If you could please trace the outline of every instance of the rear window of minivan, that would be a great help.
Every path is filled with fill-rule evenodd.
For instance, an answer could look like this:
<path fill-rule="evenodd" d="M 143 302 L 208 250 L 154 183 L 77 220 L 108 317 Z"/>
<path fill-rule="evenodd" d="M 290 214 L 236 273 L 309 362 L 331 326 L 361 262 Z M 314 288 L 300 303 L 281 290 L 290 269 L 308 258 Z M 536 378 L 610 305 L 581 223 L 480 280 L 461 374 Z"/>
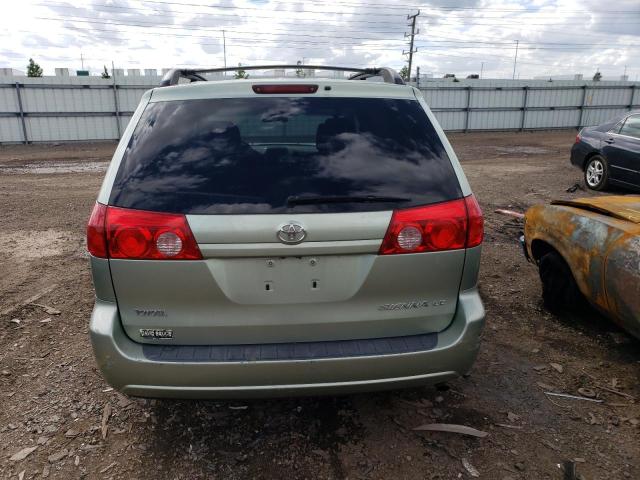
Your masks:
<path fill-rule="evenodd" d="M 384 210 L 422 205 L 461 198 L 460 186 L 444 147 L 421 105 L 416 100 L 373 98 L 281 97 L 199 99 L 151 103 L 146 108 L 131 137 L 115 179 L 109 203 L 114 206 L 143 210 L 190 214 L 247 214 L 341 212 Z M 327 197 L 338 201 L 292 204 L 290 198 Z M 376 197 L 376 201 L 362 201 L 362 197 Z M 355 196 L 361 201 L 349 201 Z"/>

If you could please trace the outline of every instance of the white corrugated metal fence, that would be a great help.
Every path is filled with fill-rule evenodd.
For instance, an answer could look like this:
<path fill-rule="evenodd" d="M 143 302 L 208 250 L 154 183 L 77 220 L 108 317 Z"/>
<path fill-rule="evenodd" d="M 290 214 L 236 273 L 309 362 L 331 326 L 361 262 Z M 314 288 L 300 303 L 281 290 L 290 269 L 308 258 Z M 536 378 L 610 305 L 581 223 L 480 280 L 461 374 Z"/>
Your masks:
<path fill-rule="evenodd" d="M 451 131 L 508 130 L 571 128 L 598 124 L 616 115 L 640 107 L 640 84 L 632 82 L 608 82 L 517 80 L 462 80 L 458 82 L 441 80 L 424 82 L 419 87 L 444 129 Z M 126 126 L 143 92 L 159 84 L 161 77 L 150 72 L 146 74 L 117 75 L 113 78 L 63 76 L 32 78 L 20 76 L 0 76 L 0 143 L 69 141 L 118 139 Z"/>

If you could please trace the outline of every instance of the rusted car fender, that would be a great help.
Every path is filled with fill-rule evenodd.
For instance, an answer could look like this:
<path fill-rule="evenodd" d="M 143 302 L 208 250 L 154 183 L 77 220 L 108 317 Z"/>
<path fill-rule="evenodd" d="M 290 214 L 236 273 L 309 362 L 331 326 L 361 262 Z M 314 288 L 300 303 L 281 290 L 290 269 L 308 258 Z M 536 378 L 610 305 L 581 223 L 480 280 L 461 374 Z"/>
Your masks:
<path fill-rule="evenodd" d="M 640 338 L 640 225 L 631 221 L 572 206 L 552 204 L 532 206 L 525 215 L 525 242 L 528 256 L 536 262 L 551 248 L 555 249 L 566 261 L 582 294 L 595 306 L 605 313 L 624 328 Z"/>
<path fill-rule="evenodd" d="M 636 337 L 640 339 L 640 231 L 637 236 L 630 237 L 626 236 L 622 238 L 612 246 L 608 253 L 605 266 L 605 284 L 610 312 L 615 312 L 617 323 Z"/>

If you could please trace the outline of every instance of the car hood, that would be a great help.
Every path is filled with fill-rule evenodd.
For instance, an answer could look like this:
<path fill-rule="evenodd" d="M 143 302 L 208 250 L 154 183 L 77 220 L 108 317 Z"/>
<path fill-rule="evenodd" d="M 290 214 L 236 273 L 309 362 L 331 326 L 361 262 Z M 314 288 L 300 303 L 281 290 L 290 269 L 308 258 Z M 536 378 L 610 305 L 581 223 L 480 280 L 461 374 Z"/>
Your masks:
<path fill-rule="evenodd" d="M 583 198 L 572 200 L 557 200 L 552 202 L 552 205 L 560 205 L 573 207 L 588 210 L 628 221 L 636 224 L 640 224 L 640 195 L 628 195 L 624 196 L 602 196 Z"/>

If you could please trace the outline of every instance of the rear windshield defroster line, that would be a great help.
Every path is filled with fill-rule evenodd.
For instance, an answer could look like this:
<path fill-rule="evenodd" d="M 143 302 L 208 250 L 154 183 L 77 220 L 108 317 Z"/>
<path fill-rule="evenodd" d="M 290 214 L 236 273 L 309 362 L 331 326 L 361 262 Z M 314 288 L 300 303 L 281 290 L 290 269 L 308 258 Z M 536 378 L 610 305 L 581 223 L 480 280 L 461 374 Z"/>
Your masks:
<path fill-rule="evenodd" d="M 311 98 L 287 97 L 180 100 L 148 104 L 133 133 L 116 176 L 109 204 L 124 208 L 190 214 L 257 214 L 374 211 L 404 208 L 461 198 L 461 190 L 452 166 L 436 131 L 418 102 L 413 100 L 362 98 Z M 343 199 L 339 201 L 287 201 L 292 198 L 308 199 L 321 197 Z M 376 201 L 361 200 L 375 197 Z"/>

